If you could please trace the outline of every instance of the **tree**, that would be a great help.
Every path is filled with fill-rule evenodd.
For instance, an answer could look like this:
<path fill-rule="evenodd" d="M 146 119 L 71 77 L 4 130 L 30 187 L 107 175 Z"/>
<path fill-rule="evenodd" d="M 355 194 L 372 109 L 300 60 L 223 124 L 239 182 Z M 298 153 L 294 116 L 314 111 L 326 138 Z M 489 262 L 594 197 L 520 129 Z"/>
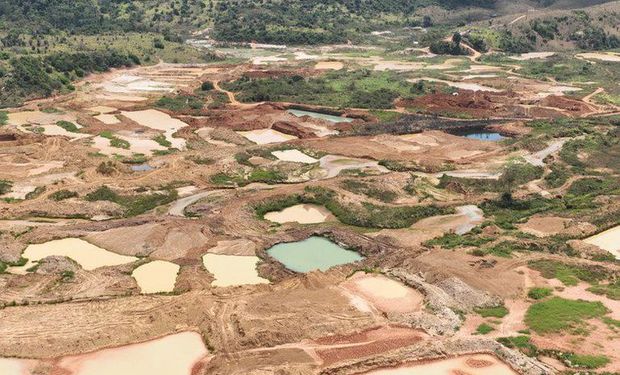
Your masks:
<path fill-rule="evenodd" d="M 460 33 L 459 32 L 455 32 L 452 37 L 452 41 L 455 45 L 459 45 L 461 42 L 462 38 Z"/>

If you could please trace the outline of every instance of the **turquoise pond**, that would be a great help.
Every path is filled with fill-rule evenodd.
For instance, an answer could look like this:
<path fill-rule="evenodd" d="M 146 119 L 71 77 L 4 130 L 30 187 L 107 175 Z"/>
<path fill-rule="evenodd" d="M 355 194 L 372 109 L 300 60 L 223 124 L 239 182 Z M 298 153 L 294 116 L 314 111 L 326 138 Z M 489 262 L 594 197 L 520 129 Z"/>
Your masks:
<path fill-rule="evenodd" d="M 334 123 L 343 122 L 351 122 L 354 120 L 346 117 L 342 117 L 331 115 L 315 112 L 299 110 L 292 109 L 287 111 L 288 112 L 298 117 L 307 116 L 320 119 L 326 120 Z"/>
<path fill-rule="evenodd" d="M 318 270 L 324 271 L 332 267 L 358 261 L 365 258 L 354 251 L 344 249 L 336 244 L 323 237 L 314 236 L 302 241 L 278 244 L 267 250 L 268 254 L 283 264 L 287 268 L 293 271 L 303 273 Z"/>

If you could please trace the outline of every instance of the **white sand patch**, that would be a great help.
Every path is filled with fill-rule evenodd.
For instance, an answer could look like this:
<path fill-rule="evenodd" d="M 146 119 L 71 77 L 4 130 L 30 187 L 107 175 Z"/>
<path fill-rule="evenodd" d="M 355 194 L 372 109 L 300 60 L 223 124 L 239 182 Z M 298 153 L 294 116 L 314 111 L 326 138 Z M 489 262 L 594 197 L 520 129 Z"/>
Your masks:
<path fill-rule="evenodd" d="M 462 77 L 463 80 L 476 79 L 481 79 L 498 77 L 498 75 L 496 74 L 492 74 L 492 73 L 490 74 L 475 74 L 467 75 Z"/>
<path fill-rule="evenodd" d="M 135 257 L 120 255 L 98 247 L 78 238 L 67 238 L 63 239 L 50 241 L 42 244 L 32 244 L 27 247 L 22 256 L 29 260 L 24 266 L 18 267 L 10 267 L 9 271 L 13 273 L 25 273 L 27 269 L 33 266 L 35 262 L 49 256 L 65 256 L 70 258 L 80 264 L 83 269 L 90 270 L 105 266 L 114 266 L 133 262 L 139 259 Z"/>
<path fill-rule="evenodd" d="M 16 184 L 11 187 L 11 191 L 1 196 L 3 198 L 10 199 L 25 200 L 28 195 L 36 191 L 37 186 L 33 185 Z"/>
<path fill-rule="evenodd" d="M 529 53 L 522 53 L 521 55 L 517 56 L 510 56 L 511 59 L 519 61 L 524 61 L 534 59 L 544 59 L 552 56 L 556 54 L 553 52 L 531 52 Z"/>
<path fill-rule="evenodd" d="M 607 230 L 596 235 L 590 237 L 584 240 L 584 242 L 594 245 L 613 254 L 617 258 L 615 259 L 620 259 L 620 225 L 615 227 Z"/>
<path fill-rule="evenodd" d="M 101 115 L 94 116 L 94 118 L 105 124 L 110 125 L 120 123 L 120 121 L 115 115 L 107 114 L 99 114 Z"/>
<path fill-rule="evenodd" d="M 582 53 L 575 56 L 581 57 L 587 59 L 594 59 L 603 61 L 614 62 L 620 62 L 620 54 L 612 52 L 608 52 L 604 53 L 600 52 L 592 52 L 588 53 Z"/>
<path fill-rule="evenodd" d="M 429 77 L 422 77 L 424 78 L 408 80 L 410 82 L 415 83 L 421 80 L 432 82 L 444 83 L 449 86 L 465 90 L 476 91 L 500 92 L 501 90 L 486 86 L 474 83 L 460 82 L 449 81 L 431 78 Z"/>
<path fill-rule="evenodd" d="M 344 64 L 342 62 L 338 61 L 319 61 L 321 62 L 317 62 L 314 68 L 317 70 L 339 70 L 344 68 Z"/>
<path fill-rule="evenodd" d="M 421 145 L 433 147 L 439 146 L 439 142 L 435 136 L 422 133 L 416 133 L 412 134 L 407 134 L 398 136 L 398 138 L 408 142 L 416 143 Z"/>
<path fill-rule="evenodd" d="M 294 52 L 295 59 L 298 60 L 315 60 L 320 58 L 320 56 L 316 55 L 307 54 L 306 52 L 302 51 L 296 51 L 298 52 Z"/>
<path fill-rule="evenodd" d="M 312 164 L 318 162 L 318 159 L 309 156 L 300 151 L 295 149 L 290 149 L 292 150 L 275 151 L 271 153 L 280 160 L 285 161 L 303 163 L 308 164 Z"/>
<path fill-rule="evenodd" d="M 290 140 L 297 139 L 295 136 L 282 133 L 272 129 L 258 129 L 260 130 L 244 131 L 238 131 L 237 133 L 243 136 L 249 140 L 255 143 L 260 145 L 264 144 L 277 143 L 285 142 Z"/>
<path fill-rule="evenodd" d="M 172 92 L 174 89 L 174 85 L 164 82 L 160 82 L 134 75 L 127 74 L 123 74 L 109 81 L 105 82 L 102 86 L 105 91 L 115 94 L 147 93 L 166 92 Z"/>
<path fill-rule="evenodd" d="M 89 134 L 84 134 L 80 133 L 70 132 L 59 126 L 52 124 L 46 125 L 37 125 L 37 127 L 43 128 L 42 134 L 49 136 L 64 136 L 73 139 L 77 139 L 86 138 L 90 136 Z M 33 127 L 20 126 L 19 129 L 29 133 L 36 133 Z M 82 126 L 76 125 L 79 129 Z"/>
<path fill-rule="evenodd" d="M 15 126 L 33 124 L 41 125 L 54 124 L 58 121 L 64 120 L 67 121 L 74 121 L 75 119 L 71 116 L 65 114 L 59 113 L 48 113 L 40 111 L 24 111 L 20 112 L 8 113 L 8 119 L 7 124 L 10 125 L 17 125 Z"/>
<path fill-rule="evenodd" d="M 295 222 L 302 224 L 308 224 L 321 223 L 326 221 L 330 214 L 324 207 L 310 204 L 298 204 L 279 211 L 270 212 L 264 215 L 264 219 L 274 222 L 282 224 L 284 223 Z"/>
<path fill-rule="evenodd" d="M 456 208 L 457 214 L 465 217 L 469 221 L 460 225 L 455 229 L 455 233 L 461 235 L 469 232 L 477 225 L 481 223 L 484 219 L 483 211 L 475 205 L 464 205 Z"/>
<path fill-rule="evenodd" d="M 13 358 L 0 358 L 0 374 L 5 375 L 31 375 L 30 368 L 32 366 L 34 361 L 25 360 L 21 359 Z"/>
<path fill-rule="evenodd" d="M 271 63 L 277 62 L 288 61 L 288 59 L 282 57 L 270 56 L 259 56 L 253 58 L 252 63 L 254 65 L 265 65 Z"/>
<path fill-rule="evenodd" d="M 177 276 L 180 269 L 179 265 L 166 261 L 156 260 L 140 266 L 133 271 L 132 275 L 136 280 L 141 290 L 141 292 L 146 294 L 151 293 L 172 292 L 174 288 Z"/>
<path fill-rule="evenodd" d="M 470 65 L 469 69 L 463 71 L 470 72 L 487 72 L 498 71 L 502 70 L 502 68 L 497 66 L 483 65 Z"/>
<path fill-rule="evenodd" d="M 152 109 L 129 112 L 120 112 L 126 117 L 142 125 L 156 130 L 163 131 L 168 141 L 172 143 L 172 148 L 183 149 L 185 146 L 185 140 L 180 138 L 174 138 L 172 134 L 189 125 L 177 119 L 176 119 L 165 113 Z"/>
<path fill-rule="evenodd" d="M 122 375 L 191 375 L 194 364 L 208 353 L 200 334 L 193 332 L 183 332 L 151 341 L 102 350 L 87 354 L 63 358 L 59 365 L 73 375 L 109 375 L 113 374 Z"/>
<path fill-rule="evenodd" d="M 491 172 L 483 170 L 471 169 L 466 169 L 462 170 L 458 170 L 442 172 L 437 174 L 437 178 L 444 174 L 453 177 L 461 178 L 482 179 L 491 179 L 498 180 L 501 176 L 501 172 Z"/>
<path fill-rule="evenodd" d="M 212 254 L 207 254 L 203 256 L 203 263 L 206 269 L 214 275 L 215 279 L 212 283 L 213 286 L 221 287 L 252 284 L 266 284 L 270 281 L 260 277 L 257 272 L 256 267 L 261 259 L 255 256 L 239 256 Z"/>
<path fill-rule="evenodd" d="M 112 107 L 108 106 L 93 106 L 95 107 L 90 107 L 86 109 L 86 110 L 96 114 L 107 114 L 112 112 L 117 111 L 117 108 Z"/>
<path fill-rule="evenodd" d="M 369 375 L 444 375 L 465 374 L 486 375 L 514 375 L 518 374 L 507 365 L 500 361 L 494 356 L 486 354 L 476 354 L 474 355 L 466 355 L 453 358 L 427 361 L 417 364 L 413 364 L 395 368 L 377 370 L 366 373 Z"/>
<path fill-rule="evenodd" d="M 372 70 L 379 71 L 385 71 L 389 70 L 396 71 L 410 71 L 422 69 L 424 67 L 424 63 L 408 62 L 386 61 L 377 63 Z"/>
<path fill-rule="evenodd" d="M 379 165 L 377 161 L 369 160 L 366 159 L 350 158 L 337 155 L 326 155 L 319 160 L 320 164 L 320 168 L 326 172 L 325 178 L 331 178 L 337 176 L 341 171 L 349 169 L 359 169 L 363 170 L 368 169 L 381 173 L 389 173 L 388 169 Z"/>

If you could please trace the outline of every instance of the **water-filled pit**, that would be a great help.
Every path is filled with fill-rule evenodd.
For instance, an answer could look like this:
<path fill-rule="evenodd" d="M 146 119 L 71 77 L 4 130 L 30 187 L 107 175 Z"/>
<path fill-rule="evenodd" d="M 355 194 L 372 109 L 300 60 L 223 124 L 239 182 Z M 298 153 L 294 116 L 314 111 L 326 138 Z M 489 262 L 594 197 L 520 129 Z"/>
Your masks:
<path fill-rule="evenodd" d="M 280 262 L 287 268 L 293 271 L 303 273 L 316 270 L 325 271 L 332 267 L 355 262 L 365 258 L 354 251 L 345 249 L 325 238 L 316 236 L 313 236 L 302 241 L 278 244 L 267 250 L 268 254 Z"/>

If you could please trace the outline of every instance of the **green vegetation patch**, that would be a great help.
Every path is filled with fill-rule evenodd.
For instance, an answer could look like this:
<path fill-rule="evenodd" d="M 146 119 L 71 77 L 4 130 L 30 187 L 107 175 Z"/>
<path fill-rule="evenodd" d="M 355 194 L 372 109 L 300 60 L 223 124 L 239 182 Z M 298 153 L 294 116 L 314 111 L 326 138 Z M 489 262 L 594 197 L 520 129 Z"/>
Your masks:
<path fill-rule="evenodd" d="M 410 97 L 412 85 L 397 73 L 388 71 L 384 72 L 376 72 L 365 69 L 353 71 L 338 71 L 330 72 L 318 77 L 306 78 L 297 74 L 290 77 L 268 78 L 250 78 L 246 76 L 225 85 L 228 90 L 238 92 L 237 98 L 241 101 L 246 102 L 279 101 L 310 104 L 341 108 L 350 107 L 356 108 L 383 109 L 393 108 L 393 101 L 399 97 Z"/>
<path fill-rule="evenodd" d="M 74 124 L 72 122 L 61 120 L 56 123 L 56 125 L 60 127 L 69 132 L 79 133 L 79 128 Z"/>
<path fill-rule="evenodd" d="M 160 145 L 164 147 L 171 147 L 172 145 L 172 143 L 167 139 L 165 135 L 161 134 L 160 134 L 156 136 L 152 139 Z"/>
<path fill-rule="evenodd" d="M 0 111 L 0 126 L 5 125 L 8 123 L 8 112 L 4 111 Z"/>
<path fill-rule="evenodd" d="M 509 348 L 515 348 L 529 356 L 533 357 L 537 355 L 538 351 L 537 347 L 531 343 L 530 336 L 526 335 L 519 335 L 521 336 L 501 337 L 496 340 L 503 345 Z"/>
<path fill-rule="evenodd" d="M 485 179 L 465 178 L 449 176 L 445 174 L 440 178 L 439 188 L 452 188 L 457 185 L 462 189 L 473 192 L 482 192 L 491 191 L 495 192 L 510 191 L 519 186 L 533 180 L 541 178 L 544 172 L 544 168 L 532 165 L 528 163 L 510 163 L 504 169 L 499 179 Z"/>
<path fill-rule="evenodd" d="M 574 329 L 583 324 L 583 320 L 601 317 L 609 312 L 605 306 L 599 302 L 591 302 L 580 300 L 570 300 L 557 297 L 551 299 L 536 303 L 530 306 L 525 316 L 525 322 L 529 328 L 540 334 L 559 332 L 569 329 Z"/>
<path fill-rule="evenodd" d="M 178 95 L 173 97 L 165 96 L 156 101 L 155 104 L 157 107 L 167 109 L 174 112 L 184 112 L 189 110 L 198 111 L 204 107 L 204 103 L 202 99 L 198 97 L 186 95 Z"/>
<path fill-rule="evenodd" d="M 551 295 L 553 290 L 551 288 L 543 287 L 532 287 L 528 292 L 528 297 L 532 299 L 538 300 L 542 299 Z"/>
<path fill-rule="evenodd" d="M 581 355 L 572 353 L 568 353 L 563 360 L 571 367 L 575 367 L 589 369 L 596 369 L 604 366 L 610 363 L 610 359 L 603 355 Z"/>
<path fill-rule="evenodd" d="M 55 192 L 49 195 L 48 197 L 50 200 L 59 201 L 65 200 L 71 198 L 77 197 L 78 193 L 74 191 L 64 189 Z"/>
<path fill-rule="evenodd" d="M 11 191 L 12 187 L 12 182 L 7 180 L 0 180 L 0 195 L 2 195 L 7 193 Z"/>
<path fill-rule="evenodd" d="M 443 236 L 426 241 L 423 245 L 430 247 L 439 246 L 445 249 L 453 249 L 463 247 L 479 247 L 493 240 L 492 238 L 485 237 L 481 237 L 474 234 L 469 234 L 461 235 L 453 233 L 447 233 L 443 235 Z"/>
<path fill-rule="evenodd" d="M 124 207 L 125 211 L 124 216 L 129 217 L 140 215 L 157 207 L 163 205 L 170 203 L 177 199 L 178 194 L 176 190 L 172 189 L 167 189 L 165 193 L 153 193 L 133 195 L 120 195 L 115 192 L 106 186 L 101 186 L 101 187 L 85 196 L 86 201 L 110 201 L 118 204 Z"/>
<path fill-rule="evenodd" d="M 347 179 L 341 183 L 342 187 L 347 190 L 357 194 L 362 194 L 380 201 L 388 203 L 395 201 L 398 197 L 398 194 L 392 191 L 378 188 L 369 184 L 365 182 L 360 181 L 351 179 Z"/>
<path fill-rule="evenodd" d="M 385 206 L 363 203 L 358 205 L 342 203 L 334 191 L 320 187 L 306 187 L 303 194 L 294 195 L 271 199 L 260 203 L 253 207 L 258 217 L 263 218 L 266 213 L 283 209 L 298 204 L 317 204 L 325 207 L 344 224 L 368 228 L 405 228 L 426 217 L 449 214 L 455 211 L 451 208 L 432 206 Z"/>
<path fill-rule="evenodd" d="M 504 306 L 496 306 L 494 307 L 490 307 L 476 308 L 475 311 L 477 313 L 481 316 L 487 318 L 487 317 L 502 318 L 508 314 L 509 313 L 508 309 Z"/>
<path fill-rule="evenodd" d="M 493 331 L 494 329 L 493 327 L 485 323 L 481 323 L 476 329 L 476 333 L 479 334 L 485 335 Z"/>
<path fill-rule="evenodd" d="M 533 269 L 539 271 L 543 277 L 550 279 L 555 278 L 559 280 L 566 286 L 574 286 L 578 284 L 580 280 L 592 284 L 597 284 L 601 281 L 607 279 L 609 276 L 607 272 L 604 268 L 595 266 L 587 266 L 573 265 L 551 260 L 539 260 L 535 261 L 531 261 L 528 266 Z"/>

